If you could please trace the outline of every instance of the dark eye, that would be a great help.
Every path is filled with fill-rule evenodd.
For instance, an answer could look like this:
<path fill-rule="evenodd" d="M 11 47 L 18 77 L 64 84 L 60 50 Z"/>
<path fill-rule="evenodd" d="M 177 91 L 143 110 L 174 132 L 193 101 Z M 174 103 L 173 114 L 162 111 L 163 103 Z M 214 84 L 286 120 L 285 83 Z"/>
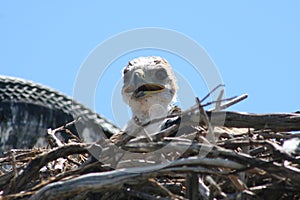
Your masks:
<path fill-rule="evenodd" d="M 162 80 L 166 78 L 167 77 L 167 73 L 165 69 L 159 69 L 155 74 L 156 78 L 160 80 Z"/>

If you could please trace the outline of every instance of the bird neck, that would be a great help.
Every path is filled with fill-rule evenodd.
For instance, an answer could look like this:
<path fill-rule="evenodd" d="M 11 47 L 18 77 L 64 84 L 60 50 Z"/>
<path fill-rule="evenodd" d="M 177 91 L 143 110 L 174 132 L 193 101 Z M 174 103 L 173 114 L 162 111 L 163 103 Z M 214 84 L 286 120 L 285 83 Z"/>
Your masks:
<path fill-rule="evenodd" d="M 136 124 L 141 125 L 146 124 L 155 119 L 161 118 L 165 118 L 169 114 L 173 107 L 173 104 L 164 105 L 160 104 L 155 104 L 150 107 L 145 107 L 137 109 L 132 108 L 132 117 Z"/>

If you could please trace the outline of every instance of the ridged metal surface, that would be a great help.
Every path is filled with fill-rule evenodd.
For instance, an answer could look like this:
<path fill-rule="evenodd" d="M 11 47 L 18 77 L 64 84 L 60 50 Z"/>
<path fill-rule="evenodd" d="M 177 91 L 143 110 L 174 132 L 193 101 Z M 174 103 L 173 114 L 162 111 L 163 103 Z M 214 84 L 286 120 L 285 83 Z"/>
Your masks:
<path fill-rule="evenodd" d="M 4 151 L 14 148 L 31 148 L 34 146 L 42 146 L 46 143 L 44 139 L 48 128 L 56 128 L 75 119 L 80 116 L 82 118 L 76 124 L 76 130 L 72 130 L 86 141 L 91 142 L 96 140 L 104 136 L 110 136 L 120 131 L 119 128 L 114 125 L 103 117 L 63 94 L 45 86 L 29 81 L 23 79 L 5 76 L 0 76 L 0 154 Z"/>

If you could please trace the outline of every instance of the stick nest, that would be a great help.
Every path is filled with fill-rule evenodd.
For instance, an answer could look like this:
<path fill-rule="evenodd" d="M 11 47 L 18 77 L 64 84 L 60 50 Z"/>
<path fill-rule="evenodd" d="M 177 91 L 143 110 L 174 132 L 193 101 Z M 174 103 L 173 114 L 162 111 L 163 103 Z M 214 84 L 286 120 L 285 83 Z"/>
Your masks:
<path fill-rule="evenodd" d="M 169 125 L 159 132 L 144 136 L 135 137 L 122 132 L 108 139 L 103 138 L 94 144 L 88 144 L 75 137 L 70 143 L 64 143 L 55 136 L 57 132 L 68 129 L 68 125 L 48 131 L 49 143 L 48 148 L 32 149 L 13 149 L 5 153 L 0 160 L 0 183 L 1 199 L 148 199 L 300 199 L 300 163 L 298 151 L 300 115 L 295 113 L 259 115 L 220 111 L 228 106 L 221 106 L 217 103 L 214 109 L 205 111 L 199 100 L 196 105 L 177 116 L 169 116 Z M 225 117 L 222 125 L 219 119 L 222 113 Z M 232 99 L 227 105 L 233 105 Z"/>

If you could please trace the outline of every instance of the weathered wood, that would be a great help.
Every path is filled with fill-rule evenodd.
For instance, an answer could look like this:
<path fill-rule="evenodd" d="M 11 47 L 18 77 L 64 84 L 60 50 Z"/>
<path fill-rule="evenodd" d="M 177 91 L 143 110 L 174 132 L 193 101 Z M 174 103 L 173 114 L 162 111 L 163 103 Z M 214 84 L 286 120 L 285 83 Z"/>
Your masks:
<path fill-rule="evenodd" d="M 49 162 L 57 159 L 63 157 L 73 154 L 80 154 L 85 153 L 88 151 L 84 147 L 88 146 L 85 144 L 69 144 L 71 145 L 66 145 L 48 152 L 46 152 L 40 155 L 31 161 L 29 163 L 19 174 L 16 178 L 16 182 L 15 186 L 13 190 L 17 191 L 21 191 L 25 186 L 27 181 L 28 182 L 38 175 L 39 170 Z"/>
<path fill-rule="evenodd" d="M 31 198 L 31 200 L 49 198 L 47 199 L 67 198 L 83 192 L 95 191 L 100 192 L 121 188 L 125 183 L 128 187 L 138 185 L 144 181 L 151 177 L 155 177 L 159 175 L 167 175 L 171 176 L 176 174 L 184 177 L 184 174 L 189 173 L 197 173 L 212 174 L 224 176 L 236 173 L 235 171 L 248 171 L 256 168 L 261 169 L 276 179 L 280 180 L 284 178 L 290 178 L 293 182 L 297 182 L 300 178 L 300 171 L 292 168 L 286 168 L 282 165 L 253 158 L 247 155 L 238 154 L 234 151 L 212 146 L 210 154 L 211 158 L 191 157 L 174 161 L 168 164 L 160 164 L 143 167 L 114 170 L 109 172 L 92 173 L 68 180 L 49 184 L 40 190 Z M 179 143 L 174 145 L 174 148 L 184 148 L 185 145 L 190 145 L 187 143 Z M 199 150 L 202 145 L 192 145 L 191 147 Z M 258 170 L 252 170 L 252 173 L 259 175 L 262 172 Z M 228 169 L 227 171 L 219 170 L 217 168 Z M 213 155 L 218 156 L 218 158 L 214 157 Z"/>
<path fill-rule="evenodd" d="M 128 199 L 132 200 L 149 199 L 187 199 L 183 196 L 194 199 L 299 199 L 300 189 L 300 177 L 299 144 L 298 135 L 292 131 L 300 131 L 300 114 L 294 113 L 270 114 L 253 114 L 219 110 L 229 106 L 245 98 L 245 95 L 233 99 L 222 105 L 220 98 L 216 103 L 216 109 L 205 111 L 199 99 L 196 105 L 181 113 L 181 116 L 168 116 L 171 120 L 162 131 L 135 138 L 122 132 L 106 140 L 101 140 L 92 145 L 78 139 L 76 144 L 67 144 L 60 143 L 59 138 L 55 138 L 58 148 L 20 151 L 16 150 L 3 154 L 5 158 L 0 158 L 0 199 L 7 199 Z M 95 162 L 84 162 L 87 151 L 100 161 L 90 159 Z M 284 142 L 289 142 L 296 150 L 287 150 Z M 66 127 L 64 126 L 50 131 L 53 137 L 56 132 Z M 141 129 L 151 123 L 142 125 Z M 6 170 L 6 166 L 9 166 L 11 170 Z M 159 151 L 165 147 L 166 151 Z M 172 189 L 176 185 L 176 190 Z"/>
<path fill-rule="evenodd" d="M 180 117 L 181 119 L 174 122 L 179 126 L 195 126 L 199 124 L 217 126 L 241 128 L 252 128 L 262 130 L 285 131 L 300 131 L 300 113 L 276 113 L 258 114 L 241 112 L 227 111 L 214 111 L 214 109 L 209 110 L 204 112 L 203 106 L 198 99 L 197 104 L 184 111 L 178 115 L 171 115 L 167 117 L 169 118 Z M 237 102 L 241 101 L 247 97 L 247 95 L 240 95 L 242 96 L 233 99 L 225 104 L 220 106 L 221 108 L 230 106 Z M 147 126 L 152 123 L 160 120 L 163 118 L 156 118 L 142 126 Z M 209 120 L 206 119 L 209 118 Z"/>
<path fill-rule="evenodd" d="M 159 182 L 162 177 L 173 177 L 171 183 L 175 184 L 176 180 L 186 179 L 186 174 L 194 174 L 212 178 L 211 182 L 204 183 L 209 185 L 206 190 L 207 194 L 200 194 L 199 188 L 188 187 L 189 195 L 196 196 L 197 194 L 204 198 L 210 196 L 219 195 L 221 194 L 226 196 L 229 191 L 236 190 L 236 194 L 231 194 L 231 199 L 238 198 L 239 195 L 246 193 L 254 198 L 264 197 L 269 194 L 279 181 L 285 180 L 285 184 L 282 188 L 275 196 L 280 197 L 280 195 L 288 194 L 295 198 L 300 191 L 300 172 L 299 168 L 300 164 L 296 157 L 285 152 L 283 148 L 272 140 L 248 140 L 239 136 L 234 140 L 226 140 L 226 149 L 223 140 L 219 140 L 216 145 L 200 143 L 186 137 L 185 136 L 175 137 L 157 138 L 159 141 L 150 142 L 146 140 L 139 140 L 133 139 L 129 143 L 124 145 L 123 149 L 129 152 L 140 152 L 142 156 L 140 161 L 148 161 L 153 158 L 144 153 L 158 150 L 168 145 L 170 153 L 177 152 L 185 152 L 178 159 L 166 160 L 167 163 L 159 163 L 141 167 L 117 169 L 116 170 L 107 168 L 108 172 L 88 173 L 97 169 L 95 163 L 87 164 L 81 168 L 63 172 L 54 177 L 49 176 L 46 185 L 44 180 L 39 180 L 39 169 L 56 159 L 63 158 L 72 154 L 83 153 L 87 151 L 89 145 L 85 144 L 72 144 L 50 150 L 42 153 L 31 160 L 19 174 L 15 178 L 16 182 L 15 188 L 9 188 L 11 189 L 5 197 L 9 199 L 22 198 L 42 199 L 47 197 L 49 199 L 71 199 L 75 197 L 79 199 L 84 199 L 93 194 L 105 195 L 110 199 L 117 199 L 118 195 L 125 195 L 129 192 L 131 196 L 148 198 L 153 199 L 159 197 L 169 199 L 183 199 L 184 195 L 174 194 L 172 192 L 166 193 L 167 189 L 163 189 L 163 181 Z M 248 177 L 252 177 L 244 183 L 253 187 L 242 189 L 232 182 L 233 175 L 237 177 L 240 172 L 246 173 Z M 247 146 L 255 148 L 262 147 L 260 154 L 254 156 L 239 152 L 237 148 Z M 108 143 L 102 147 L 101 155 L 106 155 L 115 156 L 109 147 L 115 147 L 112 143 Z M 269 183 L 268 192 L 262 195 L 256 193 L 264 190 L 256 190 L 260 186 Z M 154 178 L 163 191 L 153 185 L 148 185 L 149 180 Z M 15 162 L 20 162 L 21 156 L 15 155 Z M 213 191 L 213 186 L 218 186 L 220 191 Z M 5 163 L 9 163 L 9 158 L 2 159 Z M 185 181 L 180 183 L 186 188 Z M 252 131 L 250 135 L 258 134 Z M 233 132 L 231 137 L 236 137 Z M 196 131 L 194 128 L 189 131 Z M 203 150 L 208 152 L 203 154 Z M 202 183 L 202 187 L 207 187 Z M 153 191 L 158 191 L 158 193 L 153 193 Z M 236 142 L 240 142 L 238 146 Z"/>
<path fill-rule="evenodd" d="M 277 131 L 300 131 L 300 114 L 294 113 L 280 113 L 276 114 L 272 113 L 268 114 L 256 114 L 246 113 L 227 111 L 219 111 L 215 112 L 207 112 L 208 116 L 213 116 L 213 120 L 210 122 L 214 125 L 218 125 L 222 126 L 223 125 L 226 127 L 246 128 L 263 129 Z M 225 116 L 225 121 L 222 121 L 224 116 Z"/>

